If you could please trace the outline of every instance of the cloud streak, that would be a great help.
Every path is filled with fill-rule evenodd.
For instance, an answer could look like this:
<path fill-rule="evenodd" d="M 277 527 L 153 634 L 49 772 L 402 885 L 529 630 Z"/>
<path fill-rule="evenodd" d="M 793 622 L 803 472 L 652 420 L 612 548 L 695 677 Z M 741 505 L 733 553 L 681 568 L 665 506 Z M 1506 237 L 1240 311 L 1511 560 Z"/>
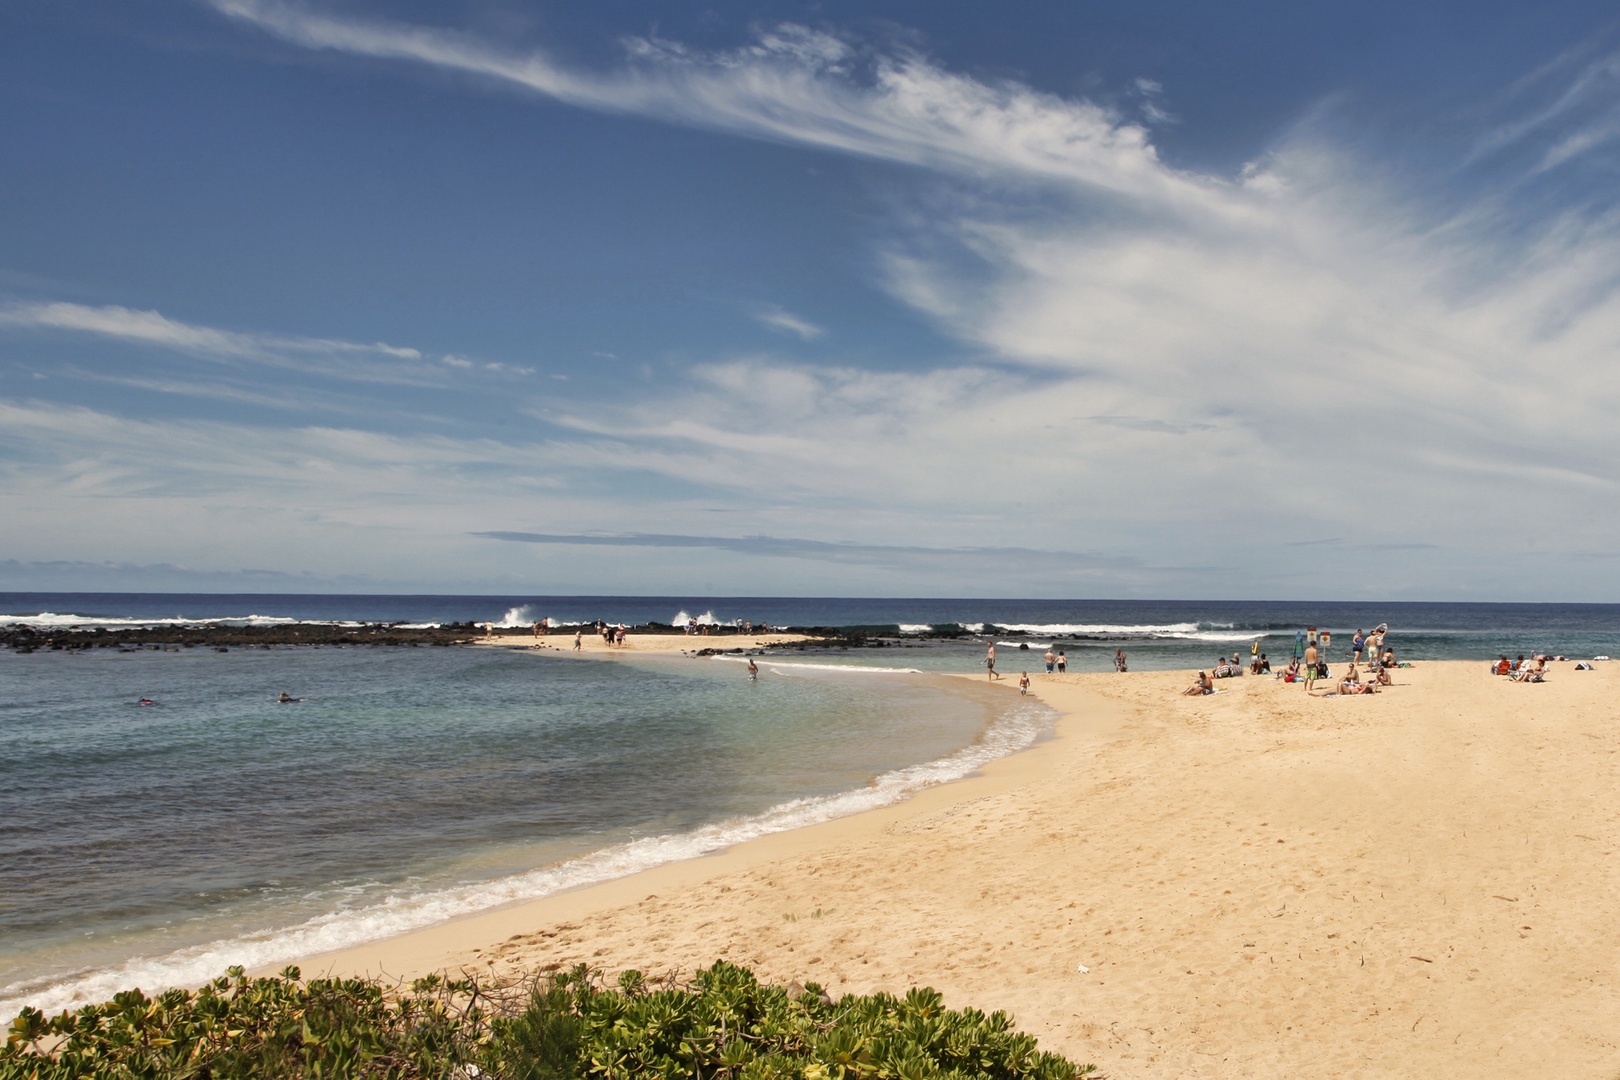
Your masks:
<path fill-rule="evenodd" d="M 782 310 L 773 310 L 757 315 L 758 320 L 769 328 L 791 334 L 807 342 L 823 337 L 826 333 L 825 328 Z"/>
<path fill-rule="evenodd" d="M 335 17 L 277 0 L 209 0 L 218 12 L 305 48 L 423 64 L 507 84 L 581 108 L 645 116 L 753 137 L 933 168 L 978 178 L 989 175 L 1057 183 L 1190 205 L 1208 205 L 1223 185 L 1163 167 L 1143 127 L 1121 120 L 1103 106 L 1043 94 L 1016 83 L 991 85 L 947 72 L 916 53 L 868 56 L 838 37 L 788 24 L 760 34 L 754 43 L 729 52 L 706 54 L 647 37 L 629 40 L 630 64 L 611 75 L 570 70 L 538 50 L 517 53 L 466 34 L 388 22 Z"/>
<path fill-rule="evenodd" d="M 140 310 L 116 305 L 96 306 L 59 302 L 19 303 L 0 310 L 0 328 L 74 333 L 167 350 L 215 362 L 274 366 L 355 381 L 388 383 L 433 384 L 443 380 L 445 367 L 529 374 L 534 370 L 495 363 L 478 364 L 457 356 L 440 357 L 436 365 L 418 349 L 379 342 L 361 343 L 329 338 L 290 336 L 227 330 L 175 320 L 153 310 Z"/>
<path fill-rule="evenodd" d="M 838 563 L 914 564 L 918 562 L 961 564 L 987 560 L 1046 565 L 1060 559 L 1067 568 L 1081 562 L 1089 569 L 1103 566 L 1117 568 L 1135 567 L 1136 560 L 1126 557 L 1103 557 L 1093 554 L 1039 550 L 1017 547 L 994 547 L 976 546 L 949 548 L 909 545 L 890 545 L 836 542 L 765 536 L 732 537 L 634 533 L 620 534 L 550 534 L 516 531 L 482 531 L 470 535 L 499 541 L 553 546 L 670 549 L 709 549 L 757 557 L 802 559 Z"/>

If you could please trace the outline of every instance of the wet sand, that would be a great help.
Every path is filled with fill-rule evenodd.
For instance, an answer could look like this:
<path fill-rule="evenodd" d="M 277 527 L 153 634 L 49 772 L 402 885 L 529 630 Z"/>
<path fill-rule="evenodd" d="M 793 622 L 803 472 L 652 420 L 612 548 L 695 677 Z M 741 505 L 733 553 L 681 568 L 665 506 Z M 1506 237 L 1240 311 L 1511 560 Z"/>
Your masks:
<path fill-rule="evenodd" d="M 834 993 L 934 985 L 952 1005 L 1007 1010 L 1046 1047 L 1099 1066 L 1112 1078 L 1468 1077 L 1531 1070 L 1543 1076 L 1611 1078 L 1620 1073 L 1620 873 L 1615 854 L 1620 845 L 1620 666 L 1582 673 L 1557 663 L 1545 685 L 1514 684 L 1488 675 L 1485 663 L 1428 663 L 1398 672 L 1399 685 L 1373 697 L 1315 698 L 1268 678 L 1226 679 L 1213 697 L 1179 697 L 1189 673 L 1035 676 L 1035 691 L 1064 714 L 1053 740 L 896 806 L 748 843 L 711 856 L 303 962 L 305 971 L 407 975 L 438 969 L 524 970 L 583 962 L 608 971 L 688 972 L 721 957 L 752 966 L 768 981 L 817 980 Z"/>

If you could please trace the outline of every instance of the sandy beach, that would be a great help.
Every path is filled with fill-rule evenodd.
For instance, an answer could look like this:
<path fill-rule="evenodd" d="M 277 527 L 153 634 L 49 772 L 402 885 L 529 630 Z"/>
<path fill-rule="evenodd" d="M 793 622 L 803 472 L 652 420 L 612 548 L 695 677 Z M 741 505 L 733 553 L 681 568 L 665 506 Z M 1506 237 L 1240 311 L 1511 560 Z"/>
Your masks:
<path fill-rule="evenodd" d="M 705 649 L 721 650 L 750 649 L 778 646 L 811 640 L 810 635 L 794 633 L 720 634 L 656 634 L 629 632 L 623 646 L 606 644 L 601 635 L 586 631 L 579 636 L 580 653 L 595 658 L 627 653 L 673 655 L 698 652 Z M 566 653 L 574 653 L 574 633 L 557 631 L 536 637 L 529 630 L 518 633 L 503 629 L 490 636 L 470 643 L 480 647 L 521 648 Z"/>
<path fill-rule="evenodd" d="M 1181 698 L 1187 672 L 1036 676 L 1034 691 L 1063 714 L 1053 740 L 897 806 L 747 843 L 722 853 L 304 962 L 304 971 L 407 976 L 436 969 L 527 970 L 582 961 L 606 970 L 689 971 L 723 956 L 777 982 L 817 980 L 834 993 L 934 985 L 952 1005 L 1007 1010 L 1044 1045 L 1116 1077 L 1461 1077 L 1529 1070 L 1562 1078 L 1614 1077 L 1620 1069 L 1620 936 L 1615 933 L 1620 774 L 1619 669 L 1555 664 L 1545 685 L 1514 684 L 1488 675 L 1483 662 L 1426 663 L 1398 672 L 1398 685 L 1374 697 L 1316 698 L 1269 678 L 1231 679 L 1213 697 Z"/>

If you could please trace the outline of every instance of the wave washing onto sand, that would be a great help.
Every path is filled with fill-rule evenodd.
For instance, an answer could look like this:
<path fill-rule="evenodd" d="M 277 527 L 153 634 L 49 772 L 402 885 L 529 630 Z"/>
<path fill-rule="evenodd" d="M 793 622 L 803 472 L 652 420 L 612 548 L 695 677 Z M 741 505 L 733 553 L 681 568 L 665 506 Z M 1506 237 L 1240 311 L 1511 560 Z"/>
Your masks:
<path fill-rule="evenodd" d="M 761 666 L 773 671 L 787 669 L 882 674 L 922 674 L 921 670 L 916 668 L 883 667 L 854 664 L 840 664 L 778 661 L 761 657 L 756 661 Z M 718 656 L 711 658 L 722 662 L 747 663 L 749 657 L 729 656 Z"/>
<path fill-rule="evenodd" d="M 659 865 L 696 858 L 751 840 L 898 803 L 921 790 L 971 775 L 987 763 L 1028 747 L 1053 723 L 1056 713 L 1041 702 L 1019 699 L 992 723 L 974 744 L 929 762 L 882 773 L 864 788 L 831 795 L 790 800 L 754 816 L 717 822 L 688 832 L 649 837 L 606 848 L 560 864 L 493 881 L 395 896 L 365 907 L 332 912 L 293 926 L 208 943 L 160 956 L 136 957 L 111 969 L 83 972 L 45 984 L 13 984 L 0 989 L 0 1024 L 30 1005 L 50 1014 L 107 998 L 137 985 L 151 995 L 169 987 L 199 985 L 236 963 L 251 969 L 273 966 L 393 936 L 476 912 L 624 877 Z"/>

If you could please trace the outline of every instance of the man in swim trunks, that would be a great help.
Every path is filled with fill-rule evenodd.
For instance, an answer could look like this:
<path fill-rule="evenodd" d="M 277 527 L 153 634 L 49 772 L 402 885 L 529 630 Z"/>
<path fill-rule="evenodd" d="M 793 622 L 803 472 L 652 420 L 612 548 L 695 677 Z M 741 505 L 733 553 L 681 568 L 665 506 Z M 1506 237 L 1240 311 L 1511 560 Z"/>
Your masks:
<path fill-rule="evenodd" d="M 990 642 L 987 647 L 986 663 L 987 671 L 987 679 L 993 680 L 999 678 L 995 671 L 995 666 L 996 650 L 994 642 Z"/>
<path fill-rule="evenodd" d="M 1044 661 L 1047 673 L 1051 675 L 1054 671 L 1056 659 L 1053 651 L 1049 646 L 1044 655 Z"/>

